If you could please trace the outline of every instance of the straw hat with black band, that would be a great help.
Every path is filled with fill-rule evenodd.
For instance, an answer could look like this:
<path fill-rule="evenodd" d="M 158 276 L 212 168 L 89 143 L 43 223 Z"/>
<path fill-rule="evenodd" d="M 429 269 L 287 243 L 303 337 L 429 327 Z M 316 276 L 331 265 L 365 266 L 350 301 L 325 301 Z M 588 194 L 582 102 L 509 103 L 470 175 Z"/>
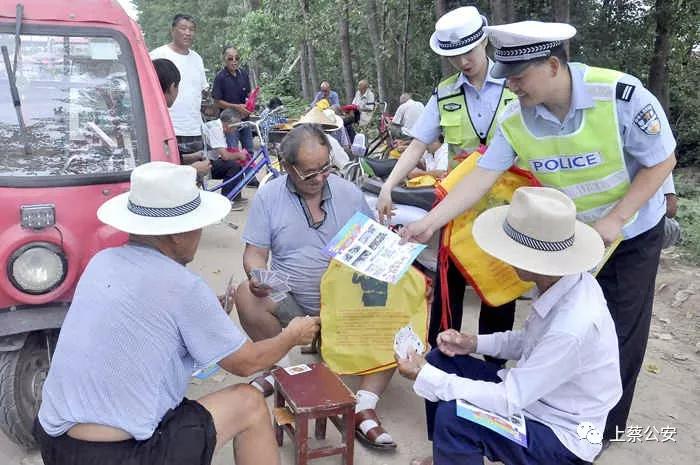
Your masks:
<path fill-rule="evenodd" d="M 174 234 L 192 231 L 217 222 L 224 218 L 231 209 L 230 201 L 224 196 L 217 193 L 200 190 L 196 184 L 196 170 L 190 166 L 183 166 L 165 162 L 156 161 L 141 165 L 132 170 L 130 191 L 119 195 L 105 202 L 96 212 L 99 220 L 119 230 L 133 234 L 155 236 Z"/>
<path fill-rule="evenodd" d="M 591 270 L 601 261 L 604 251 L 603 241 L 597 231 L 576 219 L 576 209 L 572 200 L 558 190 L 544 187 L 521 187 L 514 192 L 510 205 L 492 208 L 479 215 L 473 225 L 473 236 L 478 246 L 491 255 L 517 268 L 546 276 L 562 276 Z"/>

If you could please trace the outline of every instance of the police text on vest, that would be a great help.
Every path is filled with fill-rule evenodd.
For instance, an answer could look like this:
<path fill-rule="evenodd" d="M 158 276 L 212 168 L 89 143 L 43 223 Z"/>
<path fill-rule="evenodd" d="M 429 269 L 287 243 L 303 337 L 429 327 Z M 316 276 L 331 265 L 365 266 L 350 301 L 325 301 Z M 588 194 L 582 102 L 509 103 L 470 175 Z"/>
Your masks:
<path fill-rule="evenodd" d="M 555 172 L 563 170 L 576 170 L 589 168 L 602 164 L 602 158 L 600 152 L 593 152 L 589 153 L 567 156 L 560 156 L 537 159 L 533 159 L 529 161 L 532 171 L 537 172 Z"/>

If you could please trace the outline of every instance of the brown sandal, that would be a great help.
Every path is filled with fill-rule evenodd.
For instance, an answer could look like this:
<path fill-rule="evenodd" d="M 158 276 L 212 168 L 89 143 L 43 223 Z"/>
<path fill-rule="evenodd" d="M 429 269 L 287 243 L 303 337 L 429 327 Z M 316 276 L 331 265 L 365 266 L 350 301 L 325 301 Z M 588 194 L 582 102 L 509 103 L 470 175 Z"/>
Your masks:
<path fill-rule="evenodd" d="M 263 372 L 250 381 L 248 384 L 253 385 L 255 384 L 259 386 L 264 397 L 268 397 L 274 393 L 274 388 L 273 384 L 269 382 L 266 378 L 271 376 L 271 369 Z M 276 366 L 272 369 L 277 368 Z"/>
<path fill-rule="evenodd" d="M 368 447 L 381 450 L 396 449 L 397 445 L 395 442 L 387 443 L 379 443 L 375 440 L 382 434 L 387 433 L 385 429 L 382 427 L 374 409 L 366 409 L 359 412 L 355 413 L 355 435 L 358 440 Z M 360 424 L 366 420 L 374 420 L 378 425 L 368 430 L 365 435 L 360 428 Z"/>

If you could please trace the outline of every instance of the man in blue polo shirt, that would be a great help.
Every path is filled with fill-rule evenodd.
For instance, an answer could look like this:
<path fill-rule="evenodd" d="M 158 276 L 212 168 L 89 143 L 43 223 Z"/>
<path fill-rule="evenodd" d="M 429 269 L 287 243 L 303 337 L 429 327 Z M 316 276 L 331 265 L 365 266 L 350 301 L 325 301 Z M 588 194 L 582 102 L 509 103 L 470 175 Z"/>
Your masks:
<path fill-rule="evenodd" d="M 246 108 L 245 102 L 251 90 L 249 75 L 243 70 L 239 68 L 240 60 L 240 54 L 235 47 L 226 45 L 222 53 L 224 66 L 214 79 L 212 95 L 216 105 L 221 109 L 234 108 L 246 118 L 251 114 Z M 233 131 L 226 134 L 227 145 L 231 148 L 238 148 L 239 137 L 243 147 L 251 154 L 254 150 L 251 127 L 243 127 L 237 131 Z"/>

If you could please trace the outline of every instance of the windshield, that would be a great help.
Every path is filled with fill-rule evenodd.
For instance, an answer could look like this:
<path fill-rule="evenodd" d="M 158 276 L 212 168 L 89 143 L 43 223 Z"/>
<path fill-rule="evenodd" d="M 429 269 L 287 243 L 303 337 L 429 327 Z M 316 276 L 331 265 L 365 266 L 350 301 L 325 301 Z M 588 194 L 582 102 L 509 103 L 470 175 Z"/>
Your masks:
<path fill-rule="evenodd" d="M 129 172 L 146 154 L 140 154 L 134 119 L 134 103 L 141 109 L 140 92 L 130 87 L 127 71 L 134 70 L 129 50 L 111 37 L 22 34 L 15 77 L 26 133 L 23 137 L 11 92 L 8 70 L 0 57 L 0 176 L 24 177 L 55 176 L 69 177 Z M 0 33 L 0 46 L 7 46 L 13 63 L 15 51 L 15 35 L 9 31 Z M 132 76 L 131 82 L 138 83 Z"/>

